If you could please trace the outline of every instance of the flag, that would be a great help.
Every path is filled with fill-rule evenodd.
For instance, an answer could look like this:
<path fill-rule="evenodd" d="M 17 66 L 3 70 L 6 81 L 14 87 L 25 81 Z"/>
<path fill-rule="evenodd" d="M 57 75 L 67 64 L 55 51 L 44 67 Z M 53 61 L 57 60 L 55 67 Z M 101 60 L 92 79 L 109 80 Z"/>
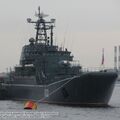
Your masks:
<path fill-rule="evenodd" d="M 104 47 L 102 50 L 102 58 L 101 65 L 104 65 Z"/>

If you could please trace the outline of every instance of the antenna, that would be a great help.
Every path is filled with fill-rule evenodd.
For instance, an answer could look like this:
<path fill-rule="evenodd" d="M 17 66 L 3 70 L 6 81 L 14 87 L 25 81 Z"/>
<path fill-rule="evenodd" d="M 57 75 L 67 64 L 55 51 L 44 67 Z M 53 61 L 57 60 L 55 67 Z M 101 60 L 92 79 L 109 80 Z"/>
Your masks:
<path fill-rule="evenodd" d="M 67 31 L 68 29 L 68 25 L 67 25 L 64 35 L 63 47 L 63 51 L 64 50 L 66 38 Z"/>
<path fill-rule="evenodd" d="M 63 51 L 64 49 L 65 45 L 65 41 L 66 39 L 64 35 L 63 47 Z"/>
<path fill-rule="evenodd" d="M 40 18 L 40 5 L 38 8 L 38 14 Z"/>
<path fill-rule="evenodd" d="M 46 14 L 44 14 L 44 13 L 40 11 L 40 5 L 38 8 L 38 12 L 39 13 L 35 12 L 35 16 L 39 18 L 39 19 L 50 16 Z"/>
<path fill-rule="evenodd" d="M 120 72 L 120 46 L 118 46 L 118 69 Z"/>
<path fill-rule="evenodd" d="M 114 69 L 117 70 L 117 46 L 115 46 L 114 49 Z"/>

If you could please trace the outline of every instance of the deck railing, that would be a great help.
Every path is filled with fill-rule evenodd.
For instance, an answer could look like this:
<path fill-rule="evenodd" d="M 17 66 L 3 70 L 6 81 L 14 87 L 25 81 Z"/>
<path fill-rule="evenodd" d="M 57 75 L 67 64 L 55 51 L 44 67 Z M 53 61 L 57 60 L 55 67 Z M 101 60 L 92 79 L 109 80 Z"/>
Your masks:
<path fill-rule="evenodd" d="M 117 71 L 113 68 L 103 67 L 105 68 L 101 67 L 83 67 L 83 71 L 86 72 L 91 72 L 89 71 L 93 72 L 102 71 L 107 71 L 113 72 Z"/>

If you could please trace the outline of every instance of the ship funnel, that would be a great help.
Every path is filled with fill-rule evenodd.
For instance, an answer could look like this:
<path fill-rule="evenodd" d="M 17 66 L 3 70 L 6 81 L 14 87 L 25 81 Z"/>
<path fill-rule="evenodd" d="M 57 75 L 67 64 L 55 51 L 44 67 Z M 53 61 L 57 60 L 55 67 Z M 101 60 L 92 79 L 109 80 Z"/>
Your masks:
<path fill-rule="evenodd" d="M 115 46 L 114 49 L 114 69 L 117 70 L 117 46 Z"/>

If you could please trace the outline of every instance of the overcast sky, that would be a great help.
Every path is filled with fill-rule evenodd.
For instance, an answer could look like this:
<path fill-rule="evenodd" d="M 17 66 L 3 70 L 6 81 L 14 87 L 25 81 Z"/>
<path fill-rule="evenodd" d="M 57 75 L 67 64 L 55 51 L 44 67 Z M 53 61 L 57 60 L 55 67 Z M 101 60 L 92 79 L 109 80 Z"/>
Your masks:
<path fill-rule="evenodd" d="M 85 67 L 99 67 L 101 63 L 102 52 L 102 48 L 106 49 L 105 50 L 105 67 L 113 67 L 114 62 L 113 61 L 114 57 L 113 53 L 113 49 L 115 45 L 120 45 L 120 0 L 0 0 L 0 72 L 5 71 L 7 67 L 12 67 L 19 63 L 20 53 L 21 55 L 21 50 L 23 45 L 28 44 L 28 39 L 35 36 L 34 28 L 32 24 L 28 24 L 25 20 L 29 17 L 35 19 L 34 15 L 37 10 L 38 6 L 40 6 L 42 11 L 47 14 L 49 14 L 49 18 L 56 18 L 56 27 L 54 36 L 57 42 L 60 46 L 63 45 L 65 38 L 65 46 L 71 51 L 75 58 L 79 60 L 81 64 Z"/>

